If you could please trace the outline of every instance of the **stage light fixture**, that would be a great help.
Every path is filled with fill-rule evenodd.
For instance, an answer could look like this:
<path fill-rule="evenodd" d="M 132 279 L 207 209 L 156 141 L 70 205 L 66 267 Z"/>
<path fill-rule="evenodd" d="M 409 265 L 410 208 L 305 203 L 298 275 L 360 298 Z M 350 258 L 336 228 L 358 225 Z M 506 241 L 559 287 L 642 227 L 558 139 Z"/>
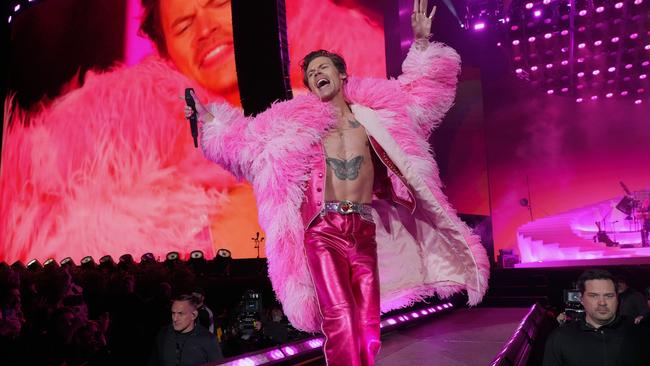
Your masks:
<path fill-rule="evenodd" d="M 96 266 L 96 264 L 92 256 L 86 256 L 82 258 L 80 263 L 82 268 L 92 268 Z"/>
<path fill-rule="evenodd" d="M 43 267 L 46 268 L 54 268 L 59 267 L 59 265 L 54 258 L 49 258 L 43 263 Z"/>
<path fill-rule="evenodd" d="M 26 268 L 33 271 L 43 268 L 40 262 L 36 259 L 32 259 L 27 263 Z"/>
<path fill-rule="evenodd" d="M 484 22 L 478 22 L 474 24 L 473 29 L 476 31 L 485 29 L 486 26 Z"/>
<path fill-rule="evenodd" d="M 115 265 L 115 263 L 111 255 L 103 255 L 99 260 L 99 266 L 102 268 L 113 268 Z"/>
<path fill-rule="evenodd" d="M 156 259 L 152 252 L 146 252 L 148 253 L 144 253 L 141 257 L 141 262 L 139 263 L 151 263 L 156 262 Z"/>
<path fill-rule="evenodd" d="M 119 259 L 118 267 L 122 268 L 127 267 L 135 266 L 135 262 L 132 256 L 132 255 L 127 253 L 120 256 Z"/>
<path fill-rule="evenodd" d="M 11 266 L 11 267 L 13 270 L 21 272 L 22 271 L 26 268 L 22 261 L 18 260 L 19 261 L 15 261 Z"/>
<path fill-rule="evenodd" d="M 170 252 L 166 255 L 166 261 L 175 261 L 179 260 L 180 257 L 178 252 L 174 251 Z"/>
<path fill-rule="evenodd" d="M 198 250 L 195 250 L 190 253 L 190 258 L 193 259 L 204 259 L 204 255 L 202 251 Z"/>
<path fill-rule="evenodd" d="M 60 261 L 60 265 L 63 267 L 71 267 L 76 265 L 74 261 L 71 257 L 66 257 Z"/>
<path fill-rule="evenodd" d="M 231 254 L 230 250 L 221 248 L 217 252 L 217 256 L 224 258 L 231 258 Z"/>
<path fill-rule="evenodd" d="M 616 3 L 614 6 L 616 9 L 621 9 L 623 7 L 623 3 L 621 2 Z"/>
<path fill-rule="evenodd" d="M 638 99 L 633 102 L 638 105 L 642 103 L 642 100 Z"/>

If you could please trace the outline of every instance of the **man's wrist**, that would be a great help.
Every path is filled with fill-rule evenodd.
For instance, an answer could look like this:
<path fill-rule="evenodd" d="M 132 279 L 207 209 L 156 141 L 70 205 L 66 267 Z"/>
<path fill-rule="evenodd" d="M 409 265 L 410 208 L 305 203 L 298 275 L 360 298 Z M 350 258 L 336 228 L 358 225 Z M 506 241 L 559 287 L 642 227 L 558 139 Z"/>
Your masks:
<path fill-rule="evenodd" d="M 414 42 L 415 46 L 417 49 L 422 51 L 427 49 L 429 45 L 429 38 L 430 36 L 426 37 L 420 37 L 416 38 Z"/>

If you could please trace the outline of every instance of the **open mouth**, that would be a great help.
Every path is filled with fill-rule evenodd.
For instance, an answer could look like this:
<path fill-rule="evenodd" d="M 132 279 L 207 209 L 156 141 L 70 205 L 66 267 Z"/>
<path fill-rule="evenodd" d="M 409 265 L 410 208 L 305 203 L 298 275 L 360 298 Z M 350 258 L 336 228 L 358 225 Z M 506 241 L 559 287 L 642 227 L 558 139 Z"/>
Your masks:
<path fill-rule="evenodd" d="M 316 85 L 317 88 L 319 89 L 326 85 L 329 85 L 330 83 L 330 81 L 324 78 L 317 80 Z"/>
<path fill-rule="evenodd" d="M 208 67 L 214 64 L 220 64 L 231 50 L 230 45 L 228 44 L 220 44 L 206 52 L 202 56 L 199 60 L 199 67 Z"/>

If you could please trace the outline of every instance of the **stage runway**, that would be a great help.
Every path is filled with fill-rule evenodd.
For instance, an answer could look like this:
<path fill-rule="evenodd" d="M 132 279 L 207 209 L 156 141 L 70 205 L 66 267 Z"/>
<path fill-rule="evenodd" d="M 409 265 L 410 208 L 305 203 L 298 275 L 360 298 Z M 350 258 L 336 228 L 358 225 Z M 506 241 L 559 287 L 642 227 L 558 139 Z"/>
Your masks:
<path fill-rule="evenodd" d="M 425 365 L 448 366 L 488 366 L 512 335 L 530 308 L 473 308 L 471 309 L 460 309 L 440 317 L 434 318 L 426 322 L 395 330 L 382 335 L 382 347 L 376 363 L 377 366 L 410 366 Z M 322 358 L 314 362 L 307 365 L 326 365 Z"/>

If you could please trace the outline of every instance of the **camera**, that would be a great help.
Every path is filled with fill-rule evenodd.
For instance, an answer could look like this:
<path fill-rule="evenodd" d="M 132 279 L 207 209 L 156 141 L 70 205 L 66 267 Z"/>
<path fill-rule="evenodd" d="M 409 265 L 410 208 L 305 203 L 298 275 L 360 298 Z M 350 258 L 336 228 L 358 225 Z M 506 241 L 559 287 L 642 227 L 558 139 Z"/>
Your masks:
<path fill-rule="evenodd" d="M 565 308 L 564 312 L 565 312 L 568 318 L 573 319 L 581 319 L 584 315 L 584 308 L 581 303 L 581 294 L 579 290 L 575 289 L 563 290 L 563 296 Z"/>
<path fill-rule="evenodd" d="M 255 322 L 261 320 L 262 306 L 262 299 L 261 294 L 252 290 L 247 290 L 242 297 L 242 303 L 241 301 L 238 317 L 238 326 L 242 335 L 250 335 L 255 332 Z"/>

